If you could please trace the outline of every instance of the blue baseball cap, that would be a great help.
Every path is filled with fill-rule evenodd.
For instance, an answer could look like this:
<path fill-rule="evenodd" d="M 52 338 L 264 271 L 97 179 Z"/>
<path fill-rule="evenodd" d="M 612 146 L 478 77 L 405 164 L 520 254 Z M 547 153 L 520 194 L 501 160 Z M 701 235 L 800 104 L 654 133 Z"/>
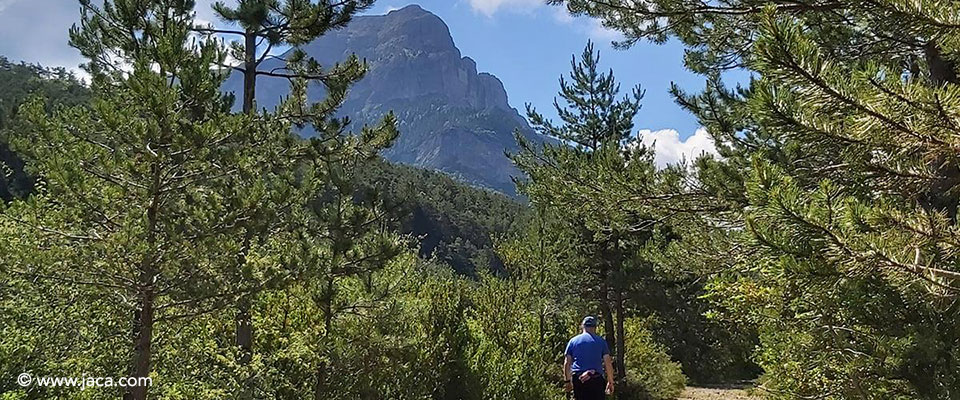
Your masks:
<path fill-rule="evenodd" d="M 587 316 L 582 320 L 582 325 L 585 327 L 596 327 L 597 325 L 597 321 L 595 317 L 591 316 Z"/>

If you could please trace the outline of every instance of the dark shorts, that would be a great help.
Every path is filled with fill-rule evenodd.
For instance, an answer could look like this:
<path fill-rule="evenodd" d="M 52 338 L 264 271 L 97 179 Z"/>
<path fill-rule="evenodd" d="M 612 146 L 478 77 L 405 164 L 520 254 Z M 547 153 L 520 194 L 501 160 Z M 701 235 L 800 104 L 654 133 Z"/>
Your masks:
<path fill-rule="evenodd" d="M 574 400 L 603 400 L 605 396 L 606 381 L 600 373 L 593 374 L 590 379 L 585 382 L 580 382 L 580 376 L 583 372 L 574 372 L 572 381 L 574 389 Z"/>

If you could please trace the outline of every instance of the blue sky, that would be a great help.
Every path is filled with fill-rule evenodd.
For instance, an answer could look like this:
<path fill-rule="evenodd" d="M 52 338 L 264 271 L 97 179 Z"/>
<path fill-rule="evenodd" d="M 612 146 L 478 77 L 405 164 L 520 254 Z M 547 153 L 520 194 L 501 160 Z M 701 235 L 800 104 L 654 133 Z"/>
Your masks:
<path fill-rule="evenodd" d="M 628 50 L 614 50 L 609 42 L 617 38 L 617 33 L 604 29 L 597 21 L 587 18 L 572 18 L 561 8 L 542 4 L 542 0 L 381 0 L 367 13 L 380 14 L 411 4 L 417 4 L 441 17 L 447 24 L 456 43 L 463 55 L 475 59 L 480 71 L 493 73 L 503 81 L 512 106 L 522 110 L 525 103 L 531 103 L 547 116 L 553 115 L 552 102 L 558 88 L 558 77 L 569 72 L 571 55 L 580 53 L 588 40 L 593 40 L 601 54 L 601 63 L 604 68 L 612 68 L 625 91 L 638 83 L 647 91 L 636 126 L 645 143 L 656 143 L 658 163 L 663 164 L 676 161 L 683 156 L 690 158 L 702 151 L 712 151 L 712 145 L 694 117 L 680 108 L 666 91 L 672 81 L 691 91 L 700 91 L 705 79 L 685 69 L 683 65 L 683 47 L 674 41 L 663 45 L 641 43 Z M 79 18 L 78 0 L 0 0 L 0 54 L 12 59 L 74 69 L 82 62 L 78 53 L 67 45 L 67 28 Z M 209 7 L 211 0 L 198 0 L 198 18 L 214 20 Z"/>

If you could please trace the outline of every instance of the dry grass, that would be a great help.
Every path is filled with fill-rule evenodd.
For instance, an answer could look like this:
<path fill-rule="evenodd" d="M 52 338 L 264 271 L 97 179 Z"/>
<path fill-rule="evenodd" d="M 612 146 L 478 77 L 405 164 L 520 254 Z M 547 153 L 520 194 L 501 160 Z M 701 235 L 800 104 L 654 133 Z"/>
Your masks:
<path fill-rule="evenodd" d="M 693 387 L 688 387 L 680 396 L 677 400 L 758 400 L 763 398 L 743 388 L 715 388 Z"/>

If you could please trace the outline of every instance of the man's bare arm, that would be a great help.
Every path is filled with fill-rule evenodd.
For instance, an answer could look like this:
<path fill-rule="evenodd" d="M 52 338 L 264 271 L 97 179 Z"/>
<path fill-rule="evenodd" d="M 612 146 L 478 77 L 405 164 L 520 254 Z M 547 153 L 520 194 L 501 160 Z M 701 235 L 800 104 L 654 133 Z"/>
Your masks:
<path fill-rule="evenodd" d="M 571 355 L 565 355 L 563 365 L 563 375 L 565 381 L 572 381 L 572 363 L 573 361 Z"/>
<path fill-rule="evenodd" d="M 612 359 L 609 354 L 605 354 L 603 358 L 604 364 L 604 368 L 606 373 L 606 377 L 608 385 L 612 385 L 614 382 L 614 372 L 612 363 Z"/>

